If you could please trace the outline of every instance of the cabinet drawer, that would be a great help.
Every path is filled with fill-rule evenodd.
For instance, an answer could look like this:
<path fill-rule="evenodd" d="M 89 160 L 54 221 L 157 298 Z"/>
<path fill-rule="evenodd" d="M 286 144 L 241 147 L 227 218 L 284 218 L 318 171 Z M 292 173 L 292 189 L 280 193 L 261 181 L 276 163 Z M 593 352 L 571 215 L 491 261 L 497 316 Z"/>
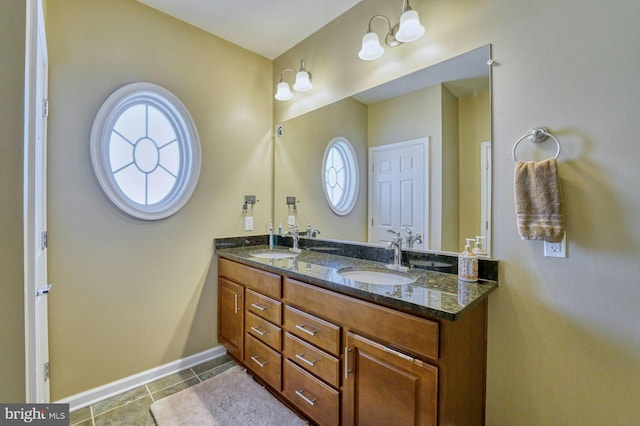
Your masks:
<path fill-rule="evenodd" d="M 299 310 L 286 305 L 284 315 L 284 326 L 285 330 L 335 355 L 339 355 L 340 345 L 340 327 Z"/>
<path fill-rule="evenodd" d="M 342 325 L 346 329 L 357 330 L 367 335 L 374 336 L 380 340 L 390 342 L 396 347 L 414 354 L 420 355 L 437 361 L 439 356 L 439 342 L 440 324 L 435 321 L 401 312 L 357 299 L 294 280 L 286 278 L 284 282 L 284 302 L 301 308 L 308 312 L 320 315 L 329 320 Z"/>
<path fill-rule="evenodd" d="M 247 332 L 277 351 L 281 351 L 282 344 L 281 329 L 278 327 L 250 312 L 246 312 L 245 325 Z"/>
<path fill-rule="evenodd" d="M 218 267 L 218 274 L 229 279 L 274 298 L 280 298 L 282 294 L 281 276 L 237 263 L 223 258 L 219 258 Z"/>
<path fill-rule="evenodd" d="M 339 425 L 339 393 L 316 378 L 307 373 L 290 361 L 285 359 L 284 363 L 283 382 L 283 394 L 302 411 L 320 425 Z"/>
<path fill-rule="evenodd" d="M 245 365 L 263 379 L 277 391 L 281 391 L 281 355 L 264 344 L 249 334 L 245 334 L 245 357 L 244 361 Z"/>
<path fill-rule="evenodd" d="M 247 311 L 251 312 L 279 326 L 282 325 L 282 304 L 278 301 L 248 289 L 247 289 L 245 293 Z"/>
<path fill-rule="evenodd" d="M 298 365 L 337 388 L 339 387 L 339 376 L 340 372 L 339 365 L 339 359 L 324 352 L 301 340 L 289 333 L 285 333 L 284 346 L 283 354 Z"/>

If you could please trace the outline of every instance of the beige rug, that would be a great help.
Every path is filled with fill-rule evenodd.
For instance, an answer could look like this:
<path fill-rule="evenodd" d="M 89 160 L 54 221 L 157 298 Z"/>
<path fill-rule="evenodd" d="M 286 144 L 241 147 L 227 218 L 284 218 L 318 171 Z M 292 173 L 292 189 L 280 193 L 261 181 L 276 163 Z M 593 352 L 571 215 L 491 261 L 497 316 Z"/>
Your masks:
<path fill-rule="evenodd" d="M 263 426 L 304 425 L 308 424 L 285 406 L 265 389 L 251 378 L 241 366 L 234 366 L 228 370 L 204 382 L 153 403 L 150 408 L 158 426 L 174 426 L 178 425 L 193 426 L 225 426 L 258 425 Z"/>

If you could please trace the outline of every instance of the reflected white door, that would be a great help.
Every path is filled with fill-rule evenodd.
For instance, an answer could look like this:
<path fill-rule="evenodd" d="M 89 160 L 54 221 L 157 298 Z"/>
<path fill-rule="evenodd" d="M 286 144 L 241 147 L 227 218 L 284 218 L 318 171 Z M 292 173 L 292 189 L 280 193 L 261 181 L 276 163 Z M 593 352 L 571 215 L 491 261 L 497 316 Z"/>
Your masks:
<path fill-rule="evenodd" d="M 50 287 L 47 280 L 47 142 L 46 138 L 48 107 L 47 92 L 48 64 L 42 5 L 40 0 L 29 0 L 27 18 L 27 40 L 28 46 L 26 76 L 28 82 L 26 94 L 28 131 L 26 136 L 25 177 L 25 263 L 26 267 L 25 290 L 25 336 L 27 401 L 37 403 L 50 402 L 48 334 L 48 296 Z"/>
<path fill-rule="evenodd" d="M 370 184 L 369 189 L 369 225 L 368 242 L 380 244 L 385 241 L 390 241 L 393 237 L 387 230 L 401 231 L 403 237 L 407 236 L 407 227 L 414 234 L 421 233 L 423 242 L 414 244 L 414 248 L 419 249 L 426 247 L 428 224 L 427 204 L 428 200 L 428 137 L 370 148 L 369 153 Z"/>

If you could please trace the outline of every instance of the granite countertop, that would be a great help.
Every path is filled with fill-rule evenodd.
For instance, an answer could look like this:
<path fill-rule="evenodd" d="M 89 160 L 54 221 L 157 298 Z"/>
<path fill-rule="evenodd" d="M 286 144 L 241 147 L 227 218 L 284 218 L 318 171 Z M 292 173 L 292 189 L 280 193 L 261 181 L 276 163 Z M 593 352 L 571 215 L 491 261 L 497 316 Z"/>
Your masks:
<path fill-rule="evenodd" d="M 406 272 L 416 278 L 416 283 L 401 285 L 385 285 L 364 283 L 344 278 L 338 272 L 341 268 L 352 267 L 361 267 L 384 268 L 384 263 L 341 256 L 323 252 L 304 250 L 295 258 L 283 259 L 265 259 L 252 256 L 252 252 L 269 249 L 265 244 L 240 247 L 217 249 L 216 254 L 220 257 L 235 261 L 260 269 L 303 281 L 317 286 L 361 299 L 421 316 L 435 317 L 446 320 L 455 321 L 474 305 L 487 297 L 498 285 L 497 281 L 481 280 L 475 283 L 467 283 L 458 280 L 457 275 L 415 268 L 411 268 Z M 277 246 L 276 249 L 287 250 L 290 248 Z"/>

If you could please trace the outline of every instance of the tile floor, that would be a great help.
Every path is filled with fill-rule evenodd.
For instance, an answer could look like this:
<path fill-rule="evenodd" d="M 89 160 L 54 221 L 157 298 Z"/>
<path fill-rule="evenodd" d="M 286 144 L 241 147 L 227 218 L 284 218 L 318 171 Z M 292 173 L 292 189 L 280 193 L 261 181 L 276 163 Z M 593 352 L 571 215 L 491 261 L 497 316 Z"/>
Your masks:
<path fill-rule="evenodd" d="M 220 357 L 181 371 L 145 385 L 131 390 L 75 411 L 70 414 L 70 424 L 81 426 L 134 425 L 138 426 L 155 425 L 155 422 L 149 410 L 150 406 L 153 402 L 204 381 L 236 365 L 232 359 L 225 355 Z"/>

